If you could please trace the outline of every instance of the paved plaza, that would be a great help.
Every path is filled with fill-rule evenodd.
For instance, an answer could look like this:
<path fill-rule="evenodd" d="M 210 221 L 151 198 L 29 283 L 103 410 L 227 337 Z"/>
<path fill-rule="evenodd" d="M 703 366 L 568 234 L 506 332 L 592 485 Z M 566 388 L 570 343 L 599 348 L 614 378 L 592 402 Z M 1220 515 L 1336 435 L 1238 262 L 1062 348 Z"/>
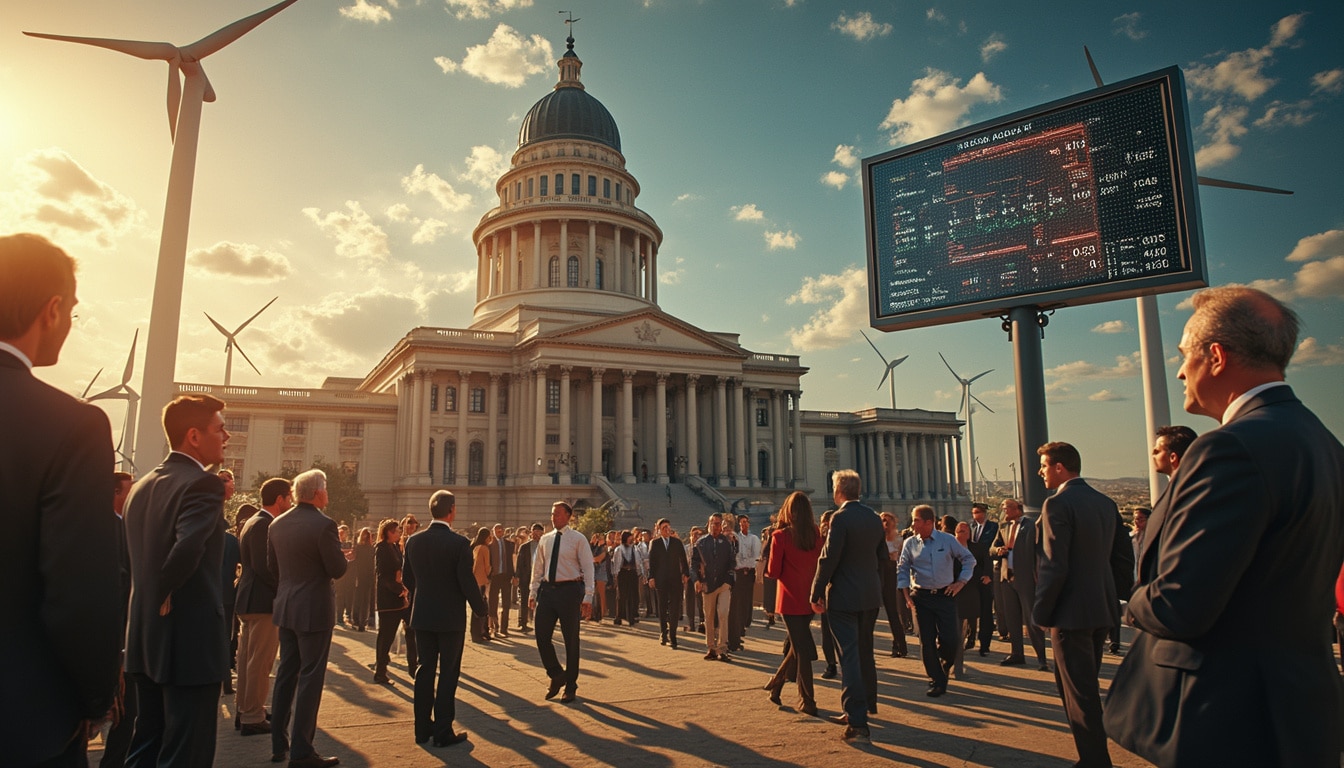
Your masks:
<path fill-rule="evenodd" d="M 781 624 L 767 630 L 758 619 L 747 635 L 746 648 L 729 663 L 704 661 L 703 636 L 681 634 L 679 651 L 659 645 L 657 620 L 643 620 L 634 628 L 587 623 L 582 630 L 583 664 L 577 702 L 567 705 L 543 700 L 546 682 L 532 635 L 517 633 L 485 645 L 466 643 L 456 727 L 469 733 L 468 742 L 442 749 L 414 744 L 411 680 L 395 655 L 390 687 L 372 683 L 375 632 L 335 631 L 316 741 L 319 754 L 338 756 L 346 768 L 444 766 L 802 766 L 961 766 L 1065 768 L 1077 759 L 1051 675 L 1034 667 L 998 667 L 1008 645 L 996 641 L 988 658 L 970 651 L 965 679 L 952 681 L 947 696 L 928 699 L 916 640 L 911 638 L 911 658 L 891 659 L 889 635 L 878 632 L 879 713 L 872 721 L 872 745 L 852 746 L 840 741 L 841 726 L 793 712 L 794 690 L 786 686 L 781 709 L 771 704 L 762 686 L 777 664 L 784 633 Z M 271 766 L 268 736 L 241 737 L 232 727 L 232 696 L 222 699 L 216 766 Z M 839 680 L 821 680 L 823 662 L 816 663 L 817 703 L 822 715 L 839 714 Z M 1149 765 L 1111 743 L 1116 766 Z M 1117 657 L 1105 657 L 1102 687 L 1115 672 Z"/>

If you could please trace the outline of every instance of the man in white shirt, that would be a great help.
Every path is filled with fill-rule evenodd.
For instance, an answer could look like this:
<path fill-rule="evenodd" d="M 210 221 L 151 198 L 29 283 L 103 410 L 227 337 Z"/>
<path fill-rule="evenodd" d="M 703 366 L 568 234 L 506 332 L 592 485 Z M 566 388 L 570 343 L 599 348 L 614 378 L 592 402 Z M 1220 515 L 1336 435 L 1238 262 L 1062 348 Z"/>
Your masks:
<path fill-rule="evenodd" d="M 756 565 L 761 553 L 761 540 L 750 532 L 750 519 L 745 514 L 737 516 L 736 523 L 738 527 L 735 569 L 735 578 L 731 591 L 729 629 L 729 650 L 733 652 L 740 651 L 746 627 L 751 624 L 753 608 L 753 596 L 756 579 Z"/>
<path fill-rule="evenodd" d="M 574 702 L 580 663 L 579 622 L 591 615 L 595 581 L 592 552 L 585 535 L 567 527 L 574 512 L 568 502 L 558 501 L 552 505 L 551 518 L 554 529 L 541 537 L 533 563 L 529 607 L 533 610 L 537 646 L 550 682 L 545 698 L 552 699 L 564 688 L 561 704 Z M 566 664 L 561 668 L 552 640 L 557 620 L 560 624 L 566 651 Z"/>

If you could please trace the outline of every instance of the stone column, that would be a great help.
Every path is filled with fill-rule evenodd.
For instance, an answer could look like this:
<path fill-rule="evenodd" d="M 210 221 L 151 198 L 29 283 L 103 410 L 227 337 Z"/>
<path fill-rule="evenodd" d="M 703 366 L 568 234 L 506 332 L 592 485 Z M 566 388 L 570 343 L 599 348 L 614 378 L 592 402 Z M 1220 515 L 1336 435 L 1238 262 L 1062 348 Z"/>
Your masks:
<path fill-rule="evenodd" d="M 642 233 L 635 229 L 634 234 L 634 242 L 632 266 L 633 270 L 631 276 L 631 285 L 635 294 L 641 298 L 645 298 L 645 289 L 644 282 L 640 276 L 640 269 L 642 242 Z"/>
<path fill-rule="evenodd" d="M 539 286 L 541 281 L 543 253 L 541 231 L 542 227 L 540 222 L 533 222 L 533 253 L 534 271 L 536 274 L 535 283 Z M 564 242 L 562 234 L 562 261 L 563 261 Z M 562 233 L 563 233 L 564 222 L 562 220 Z"/>
<path fill-rule="evenodd" d="M 747 434 L 746 457 L 748 464 L 745 475 L 746 475 L 749 487 L 759 487 L 761 478 L 757 477 L 757 462 L 757 424 L 755 416 L 757 389 L 749 387 L 746 391 L 746 404 Z"/>
<path fill-rule="evenodd" d="M 546 411 L 546 377 L 548 366 L 538 363 L 534 368 L 535 407 L 534 434 L 531 461 L 533 476 L 533 484 L 549 484 L 550 480 L 545 461 L 546 449 L 545 441 L 547 416 Z M 539 464 L 538 459 L 542 460 Z"/>
<path fill-rule="evenodd" d="M 559 265 L 559 273 L 557 283 L 557 287 L 567 286 L 568 231 L 568 223 L 567 219 L 560 219 L 560 243 L 558 255 Z M 538 254 L 538 267 L 540 270 L 541 259 L 539 249 Z M 547 270 L 547 277 L 544 285 L 549 285 L 549 270 Z"/>
<path fill-rule="evenodd" d="M 591 432 L 591 473 L 595 476 L 602 476 L 602 425 L 603 421 L 602 412 L 602 381 L 605 369 L 594 367 L 591 371 L 592 385 L 591 422 L 590 426 Z"/>
<path fill-rule="evenodd" d="M 656 377 L 656 386 L 653 418 L 655 427 L 654 448 L 654 455 L 656 471 L 656 483 L 665 485 L 669 482 L 667 460 L 667 413 L 666 382 L 668 374 L 664 372 L 657 372 Z"/>
<path fill-rule="evenodd" d="M 673 389 L 673 405 L 675 430 L 673 438 L 675 444 L 673 451 L 674 455 L 684 460 L 686 456 L 687 435 L 686 420 L 686 391 L 684 386 Z M 684 476 L 686 472 L 686 466 L 678 467 L 675 477 L 676 482 L 684 482 Z M 671 466 L 668 471 L 671 478 L 672 474 Z"/>
<path fill-rule="evenodd" d="M 428 467 L 427 444 L 429 438 L 430 418 L 430 389 L 432 382 L 432 371 L 417 371 L 416 391 L 417 395 L 417 438 L 411 475 L 414 479 L 414 484 L 424 484 L 426 480 Z"/>
<path fill-rule="evenodd" d="M 722 487 L 727 486 L 729 477 L 728 460 L 727 430 L 729 425 L 726 414 L 726 385 L 728 380 L 724 377 L 720 376 L 715 378 L 715 400 L 713 425 L 715 437 L 715 470 L 718 483 Z"/>
<path fill-rule="evenodd" d="M 957 495 L 963 497 L 969 497 L 969 492 L 965 482 L 962 442 L 960 435 L 956 435 L 953 439 L 955 454 L 955 470 L 957 491 Z"/>
<path fill-rule="evenodd" d="M 698 374 L 687 374 L 686 415 L 687 442 L 686 447 L 687 464 L 686 473 L 692 475 L 700 475 L 699 467 L 698 394 Z"/>
<path fill-rule="evenodd" d="M 570 484 L 572 475 L 572 467 L 574 463 L 570 432 L 570 389 L 572 366 L 568 365 L 562 365 L 560 382 L 559 447 L 566 461 L 557 465 L 559 476 L 558 480 L 561 485 Z"/>
<path fill-rule="evenodd" d="M 734 448 L 733 453 L 735 466 L 734 485 L 740 487 L 744 487 L 748 484 L 747 480 L 748 474 L 746 463 L 748 454 L 745 448 L 745 413 L 744 392 L 741 378 L 733 380 L 735 394 L 733 400 L 735 414 L 732 422 L 734 426 Z"/>
<path fill-rule="evenodd" d="M 458 372 L 458 380 L 456 404 L 457 408 L 456 458 L 454 469 L 457 485 L 467 485 L 467 461 L 468 451 L 467 428 L 467 418 L 469 394 L 469 383 L 470 371 L 463 370 Z M 444 450 L 446 456 L 446 440 Z"/>
<path fill-rule="evenodd" d="M 489 386 L 487 404 L 488 434 L 485 450 L 485 486 L 497 486 L 498 464 L 498 436 L 499 384 L 501 376 L 498 372 L 490 372 L 489 377 Z"/>
<path fill-rule="evenodd" d="M 805 475 L 804 466 L 804 446 L 801 425 L 801 390 L 795 390 L 792 394 L 793 411 L 792 416 L 793 435 L 792 446 L 792 466 L 793 486 L 797 487 L 804 484 Z"/>
<path fill-rule="evenodd" d="M 865 469 L 863 470 L 868 481 L 865 484 L 869 493 L 870 498 L 877 498 L 881 492 L 881 480 L 876 470 L 878 463 L 876 458 L 878 447 L 875 433 L 866 433 L 865 438 Z"/>
<path fill-rule="evenodd" d="M 623 259 L 621 242 L 622 238 L 622 229 L 620 225 L 613 224 L 613 249 L 609 272 L 611 273 L 613 285 L 612 289 L 618 292 L 625 290 L 622 278 L 623 268 Z"/>
<path fill-rule="evenodd" d="M 598 288 L 597 274 L 596 239 L 596 220 L 588 220 L 588 264 L 589 278 L 588 287 L 595 290 Z"/>
<path fill-rule="evenodd" d="M 786 405 L 784 401 L 786 396 L 782 390 L 771 390 L 771 420 L 774 445 L 773 458 L 773 488 L 784 488 L 786 479 L 788 447 L 786 442 L 785 417 Z"/>
<path fill-rule="evenodd" d="M 888 470 L 890 477 L 890 499 L 895 500 L 902 498 L 902 491 L 900 487 L 899 467 L 897 455 L 898 451 L 897 437 L 895 432 L 887 432 L 886 436 L 889 448 L 888 457 Z"/>
<path fill-rule="evenodd" d="M 497 269 L 502 265 L 503 261 L 500 255 L 499 236 L 498 230 L 492 233 L 492 247 L 491 249 L 494 263 Z M 495 292 L 506 292 L 508 289 L 507 276 L 507 269 L 499 269 Z"/>
<path fill-rule="evenodd" d="M 620 440 L 620 453 L 619 466 L 621 470 L 621 483 L 636 483 L 633 465 L 633 378 L 638 371 L 629 369 L 622 369 L 622 395 L 619 430 Z"/>
<path fill-rule="evenodd" d="M 654 241 L 650 240 L 649 248 L 650 258 L 650 271 L 653 276 L 652 278 L 651 301 L 657 304 L 658 298 L 657 256 L 656 253 L 657 248 Z"/>
<path fill-rule="evenodd" d="M 904 431 L 900 433 L 901 456 L 900 461 L 901 492 L 900 499 L 907 500 L 914 498 L 911 492 L 911 455 L 909 449 L 908 433 Z"/>

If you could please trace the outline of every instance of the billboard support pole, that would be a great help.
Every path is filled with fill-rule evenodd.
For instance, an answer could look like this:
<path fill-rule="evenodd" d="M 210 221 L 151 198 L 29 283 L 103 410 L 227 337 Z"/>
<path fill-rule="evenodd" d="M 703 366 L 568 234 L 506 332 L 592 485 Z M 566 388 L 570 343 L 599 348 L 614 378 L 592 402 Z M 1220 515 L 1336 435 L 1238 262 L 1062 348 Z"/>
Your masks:
<path fill-rule="evenodd" d="M 1013 347 L 1019 438 L 1019 470 L 1022 476 L 1023 503 L 1028 512 L 1039 513 L 1047 494 L 1042 480 L 1034 470 L 1039 464 L 1036 449 L 1049 440 L 1043 364 L 1042 342 L 1048 318 L 1037 306 L 1011 308 L 1003 327 L 1009 334 Z"/>

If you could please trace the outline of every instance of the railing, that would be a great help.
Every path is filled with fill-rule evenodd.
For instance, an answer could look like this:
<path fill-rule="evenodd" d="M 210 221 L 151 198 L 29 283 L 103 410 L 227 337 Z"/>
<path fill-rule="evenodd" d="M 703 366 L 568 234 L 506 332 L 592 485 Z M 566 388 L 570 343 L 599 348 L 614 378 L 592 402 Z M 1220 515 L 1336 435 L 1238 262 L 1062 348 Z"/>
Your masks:
<path fill-rule="evenodd" d="M 716 507 L 721 511 L 729 511 L 730 503 L 726 497 L 715 488 L 711 486 L 701 477 L 697 475 L 686 475 L 684 482 L 686 486 L 712 506 Z"/>
<path fill-rule="evenodd" d="M 614 502 L 618 502 L 622 505 L 628 507 L 628 503 L 614 488 L 605 477 L 597 473 L 593 473 L 590 479 L 593 485 L 595 485 L 605 493 L 609 501 Z"/>

